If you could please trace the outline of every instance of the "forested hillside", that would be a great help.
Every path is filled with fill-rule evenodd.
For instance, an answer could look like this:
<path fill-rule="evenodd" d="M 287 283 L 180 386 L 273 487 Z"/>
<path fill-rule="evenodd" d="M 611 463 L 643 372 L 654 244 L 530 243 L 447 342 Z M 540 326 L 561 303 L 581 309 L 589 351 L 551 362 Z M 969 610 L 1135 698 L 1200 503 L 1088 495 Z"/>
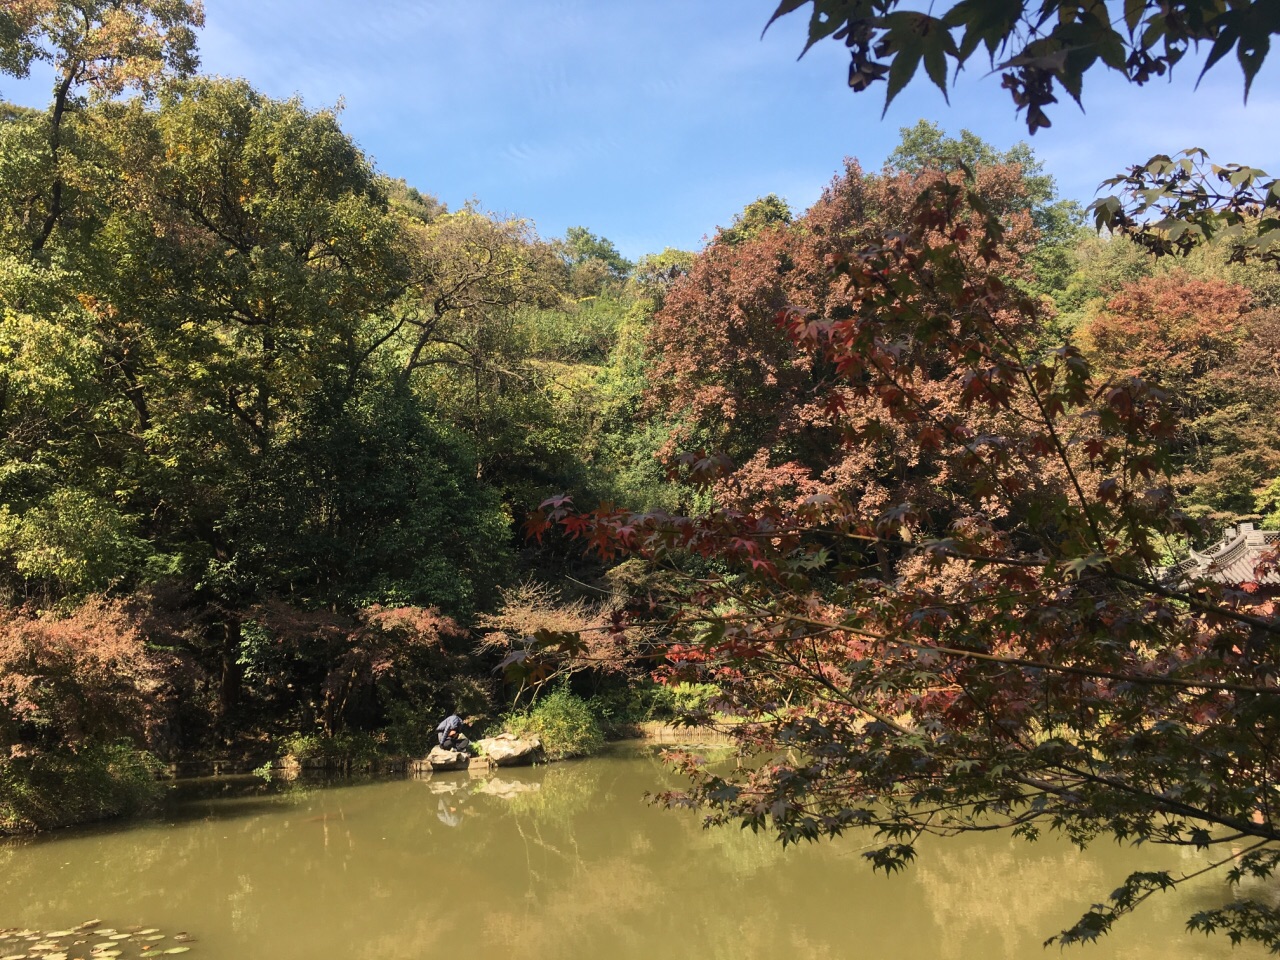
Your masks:
<path fill-rule="evenodd" d="M 518 528 L 527 509 L 564 488 L 599 497 L 662 497 L 663 478 L 649 441 L 632 429 L 644 383 L 643 337 L 654 303 L 684 257 L 670 252 L 634 266 L 586 228 L 546 241 L 529 224 L 470 209 L 449 211 L 428 195 L 374 171 L 329 113 L 262 97 L 243 82 L 200 78 L 169 87 L 156 99 L 76 103 L 58 120 L 58 156 L 52 155 L 50 114 L 11 109 L 3 122 L 4 463 L 0 540 L 4 554 L 6 742 L 21 749 L 21 763 L 127 735 L 168 757 L 274 733 L 382 728 L 392 715 L 426 720 L 457 701 L 484 712 L 499 707 L 493 664 L 472 656 L 471 623 L 531 570 L 576 562 L 533 555 Z"/>

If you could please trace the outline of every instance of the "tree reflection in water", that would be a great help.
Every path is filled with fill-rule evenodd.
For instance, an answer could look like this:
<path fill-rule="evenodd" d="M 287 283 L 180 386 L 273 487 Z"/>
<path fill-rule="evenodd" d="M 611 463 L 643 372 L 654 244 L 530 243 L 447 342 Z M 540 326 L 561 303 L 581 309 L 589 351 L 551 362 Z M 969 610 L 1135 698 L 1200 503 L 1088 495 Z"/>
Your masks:
<path fill-rule="evenodd" d="M 930 845 L 906 874 L 874 877 L 859 854 L 872 838 L 852 835 L 840 843 L 783 851 L 772 839 L 732 829 L 703 830 L 698 816 L 652 808 L 642 795 L 667 787 L 669 775 L 650 751 L 625 751 L 618 755 L 539 768 L 505 769 L 489 779 L 460 774 L 300 791 L 294 795 L 188 801 L 166 821 L 100 828 L 0 846 L 0 925 L 52 929 L 93 916 L 194 932 L 200 939 L 200 960 L 265 956 L 338 956 L 390 960 L 464 951 L 469 960 L 496 958 L 706 958 L 821 960 L 859 955 L 953 959 L 1037 956 L 1043 940 L 1074 920 L 1075 892 L 1150 862 L 1174 866 L 1166 852 L 1104 847 L 1082 854 L 1060 842 L 1028 844 L 981 836 Z M 1183 935 L 1176 916 L 1190 901 L 1171 897 L 1134 917 L 1090 953 L 1087 960 L 1250 956 L 1217 941 Z M 1222 889 L 1201 887 L 1187 896 L 1222 899 Z"/>

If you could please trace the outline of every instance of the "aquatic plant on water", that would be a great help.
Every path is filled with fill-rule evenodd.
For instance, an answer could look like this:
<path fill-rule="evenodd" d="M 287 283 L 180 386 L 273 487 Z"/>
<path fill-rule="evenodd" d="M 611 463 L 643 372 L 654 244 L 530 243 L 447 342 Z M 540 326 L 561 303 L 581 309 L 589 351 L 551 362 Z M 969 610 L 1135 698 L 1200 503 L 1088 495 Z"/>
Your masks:
<path fill-rule="evenodd" d="M 195 939 L 183 931 L 169 935 L 156 928 L 132 926 L 120 930 L 101 926 L 102 921 L 94 919 L 65 929 L 49 931 L 13 928 L 0 929 L 0 960 L 118 960 L 147 960 L 147 958 L 188 953 Z"/>

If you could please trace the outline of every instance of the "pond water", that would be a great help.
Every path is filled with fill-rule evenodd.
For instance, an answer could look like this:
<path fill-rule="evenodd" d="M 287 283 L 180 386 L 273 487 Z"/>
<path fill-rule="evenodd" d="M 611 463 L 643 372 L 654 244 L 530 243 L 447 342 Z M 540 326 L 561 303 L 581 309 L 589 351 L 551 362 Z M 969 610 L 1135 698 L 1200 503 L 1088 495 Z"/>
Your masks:
<path fill-rule="evenodd" d="M 1058 956 L 1040 945 L 1136 868 L 1194 869 L 1197 856 L 1103 844 L 1084 854 L 1053 838 L 1032 844 L 995 834 L 928 843 L 913 868 L 892 877 L 872 873 L 861 857 L 870 835 L 785 851 L 772 839 L 732 829 L 703 830 L 696 814 L 648 807 L 642 794 L 675 783 L 650 748 L 623 746 L 600 758 L 474 779 L 463 772 L 433 778 L 290 790 L 268 796 L 182 800 L 163 821 L 115 825 L 0 845 L 0 927 L 63 928 L 94 917 L 122 930 L 133 924 L 192 934 L 191 960 L 494 958 L 643 958 L 653 960 L 884 958 L 946 960 Z M 1229 896 L 1218 878 L 1173 895 L 1155 898 L 1098 945 L 1070 950 L 1087 960 L 1254 957 L 1262 953 L 1182 932 L 1186 916 Z"/>

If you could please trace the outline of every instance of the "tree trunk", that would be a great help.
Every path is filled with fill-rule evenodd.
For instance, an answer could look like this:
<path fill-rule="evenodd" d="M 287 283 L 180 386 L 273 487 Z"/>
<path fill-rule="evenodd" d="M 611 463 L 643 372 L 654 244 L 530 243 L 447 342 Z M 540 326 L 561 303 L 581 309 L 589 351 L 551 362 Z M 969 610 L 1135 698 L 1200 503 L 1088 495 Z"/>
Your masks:
<path fill-rule="evenodd" d="M 223 735 L 226 736 L 230 730 L 240 701 L 243 681 L 243 666 L 240 662 L 241 625 L 239 620 L 230 620 L 221 624 L 222 635 L 221 652 L 221 671 L 218 700 L 218 714 Z"/>
<path fill-rule="evenodd" d="M 71 87 L 75 80 L 76 70 L 71 67 L 67 67 L 56 89 L 51 121 L 50 147 L 54 178 L 52 186 L 49 209 L 39 232 L 33 241 L 33 254 L 39 256 L 63 212 L 62 200 L 63 182 L 60 171 L 61 132 L 67 103 Z"/>

